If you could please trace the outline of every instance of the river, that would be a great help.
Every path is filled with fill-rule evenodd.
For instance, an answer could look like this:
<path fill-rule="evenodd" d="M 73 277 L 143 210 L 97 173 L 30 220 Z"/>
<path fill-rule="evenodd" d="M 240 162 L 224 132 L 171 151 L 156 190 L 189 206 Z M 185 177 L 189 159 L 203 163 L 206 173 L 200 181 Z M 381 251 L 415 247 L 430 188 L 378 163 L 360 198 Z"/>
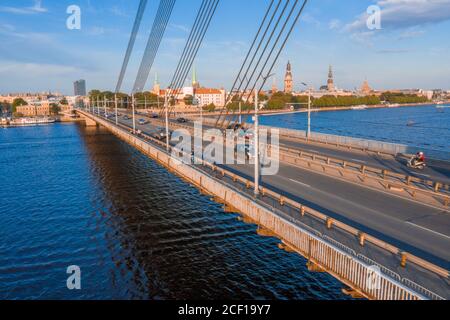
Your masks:
<path fill-rule="evenodd" d="M 358 110 L 315 112 L 311 115 L 312 131 L 329 134 L 395 143 L 448 152 L 450 151 L 450 105 L 432 106 L 416 106 L 393 108 L 385 108 Z M 292 113 L 283 115 L 263 116 L 260 121 L 264 125 L 282 127 L 291 129 L 306 130 L 307 126 L 307 113 Z"/>

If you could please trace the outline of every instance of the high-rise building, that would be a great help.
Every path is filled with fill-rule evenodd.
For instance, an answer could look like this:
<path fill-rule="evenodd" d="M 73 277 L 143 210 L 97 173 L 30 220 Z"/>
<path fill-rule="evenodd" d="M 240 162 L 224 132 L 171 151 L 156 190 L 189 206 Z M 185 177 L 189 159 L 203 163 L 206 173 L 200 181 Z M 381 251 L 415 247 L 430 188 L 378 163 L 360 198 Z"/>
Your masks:
<path fill-rule="evenodd" d="M 334 92 L 336 89 L 334 83 L 334 79 L 332 67 L 330 64 L 329 69 L 327 85 L 327 90 L 330 92 Z"/>
<path fill-rule="evenodd" d="M 292 93 L 293 89 L 293 82 L 292 71 L 290 62 L 288 62 L 286 72 L 284 83 L 285 87 L 284 88 L 284 92 L 289 94 Z"/>
<path fill-rule="evenodd" d="M 74 95 L 77 96 L 86 96 L 86 84 L 85 80 L 79 80 L 74 82 Z"/>

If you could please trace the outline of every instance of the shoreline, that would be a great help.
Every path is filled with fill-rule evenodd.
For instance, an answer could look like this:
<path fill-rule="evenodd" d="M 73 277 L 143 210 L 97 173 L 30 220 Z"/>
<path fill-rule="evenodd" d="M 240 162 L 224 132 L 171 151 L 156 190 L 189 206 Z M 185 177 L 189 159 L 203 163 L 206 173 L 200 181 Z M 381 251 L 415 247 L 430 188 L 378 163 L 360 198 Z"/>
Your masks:
<path fill-rule="evenodd" d="M 358 109 L 359 106 L 332 107 L 317 108 L 311 109 L 311 112 L 321 112 L 342 111 L 347 111 L 351 110 L 356 111 L 361 111 L 373 109 L 389 109 L 409 107 L 427 107 L 438 106 L 434 103 L 430 103 L 425 103 L 406 104 L 390 105 L 377 105 L 365 106 L 364 108 Z M 309 111 L 306 109 L 300 109 L 302 110 L 290 111 L 280 111 L 276 113 L 272 113 L 266 112 L 268 113 L 261 112 L 259 116 L 272 116 L 290 114 L 302 113 L 306 113 Z M 445 102 L 443 105 L 450 104 L 450 102 Z"/>

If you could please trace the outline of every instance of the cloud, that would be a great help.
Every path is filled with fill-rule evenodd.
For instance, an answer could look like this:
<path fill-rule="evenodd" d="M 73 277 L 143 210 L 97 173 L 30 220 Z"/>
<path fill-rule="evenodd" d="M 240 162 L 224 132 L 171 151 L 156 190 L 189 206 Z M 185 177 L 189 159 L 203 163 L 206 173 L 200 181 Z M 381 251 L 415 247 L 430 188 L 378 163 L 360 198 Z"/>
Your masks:
<path fill-rule="evenodd" d="M 320 27 L 321 24 L 320 21 L 315 18 L 310 14 L 306 13 L 304 13 L 301 19 L 303 21 L 307 23 L 315 26 L 316 27 Z"/>
<path fill-rule="evenodd" d="M 185 33 L 189 33 L 190 31 L 189 27 L 183 25 L 177 24 L 170 24 L 169 27 L 175 30 L 177 30 L 181 31 Z"/>
<path fill-rule="evenodd" d="M 328 26 L 330 30 L 336 30 L 341 29 L 342 25 L 342 22 L 341 21 L 337 19 L 334 19 L 329 22 Z"/>
<path fill-rule="evenodd" d="M 381 8 L 381 23 L 383 29 L 400 29 L 421 26 L 438 23 L 450 20 L 450 0 L 380 0 L 375 4 Z M 357 32 L 367 28 L 367 24 L 368 14 L 365 12 L 354 21 L 348 24 L 344 27 L 344 31 L 353 32 Z"/>
<path fill-rule="evenodd" d="M 10 13 L 15 14 L 32 14 L 45 13 L 49 10 L 43 7 L 42 6 L 42 1 L 40 0 L 35 0 L 33 6 L 31 7 L 16 7 L 4 6 L 0 6 L 0 12 Z"/>
<path fill-rule="evenodd" d="M 409 50 L 405 49 L 382 49 L 384 50 L 379 50 L 375 52 L 378 54 L 399 54 L 411 52 Z"/>
<path fill-rule="evenodd" d="M 409 29 L 401 33 L 398 39 L 400 40 L 412 38 L 415 38 L 425 34 L 425 32 L 426 31 L 422 30 Z"/>
<path fill-rule="evenodd" d="M 120 17 L 129 17 L 129 15 L 122 11 L 124 10 L 121 9 L 117 6 L 113 6 L 108 10 L 114 15 Z"/>

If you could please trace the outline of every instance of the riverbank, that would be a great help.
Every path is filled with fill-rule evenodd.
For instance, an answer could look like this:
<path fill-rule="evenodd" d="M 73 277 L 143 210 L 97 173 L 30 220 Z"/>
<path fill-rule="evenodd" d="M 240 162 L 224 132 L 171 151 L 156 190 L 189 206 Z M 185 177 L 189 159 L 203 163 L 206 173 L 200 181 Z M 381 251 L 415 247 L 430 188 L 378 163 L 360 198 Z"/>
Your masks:
<path fill-rule="evenodd" d="M 80 118 L 64 115 L 60 115 L 55 117 L 27 117 L 8 119 L 2 119 L 0 122 L 0 127 L 19 127 L 28 126 L 47 125 L 57 123 L 64 123 L 79 122 L 84 120 Z"/>
<path fill-rule="evenodd" d="M 418 107 L 423 106 L 425 107 L 430 106 L 434 106 L 437 104 L 427 102 L 427 103 L 403 104 L 396 104 L 388 105 L 380 104 L 382 105 L 359 106 L 332 107 L 315 108 L 311 109 L 311 112 L 323 112 L 338 111 L 359 110 L 382 109 L 387 109 L 407 107 Z M 306 113 L 309 111 L 306 109 L 292 111 L 291 110 L 283 112 L 284 111 L 279 111 L 276 113 L 268 113 L 260 112 L 260 115 L 265 116 L 270 116 L 288 114 L 302 113 Z"/>

